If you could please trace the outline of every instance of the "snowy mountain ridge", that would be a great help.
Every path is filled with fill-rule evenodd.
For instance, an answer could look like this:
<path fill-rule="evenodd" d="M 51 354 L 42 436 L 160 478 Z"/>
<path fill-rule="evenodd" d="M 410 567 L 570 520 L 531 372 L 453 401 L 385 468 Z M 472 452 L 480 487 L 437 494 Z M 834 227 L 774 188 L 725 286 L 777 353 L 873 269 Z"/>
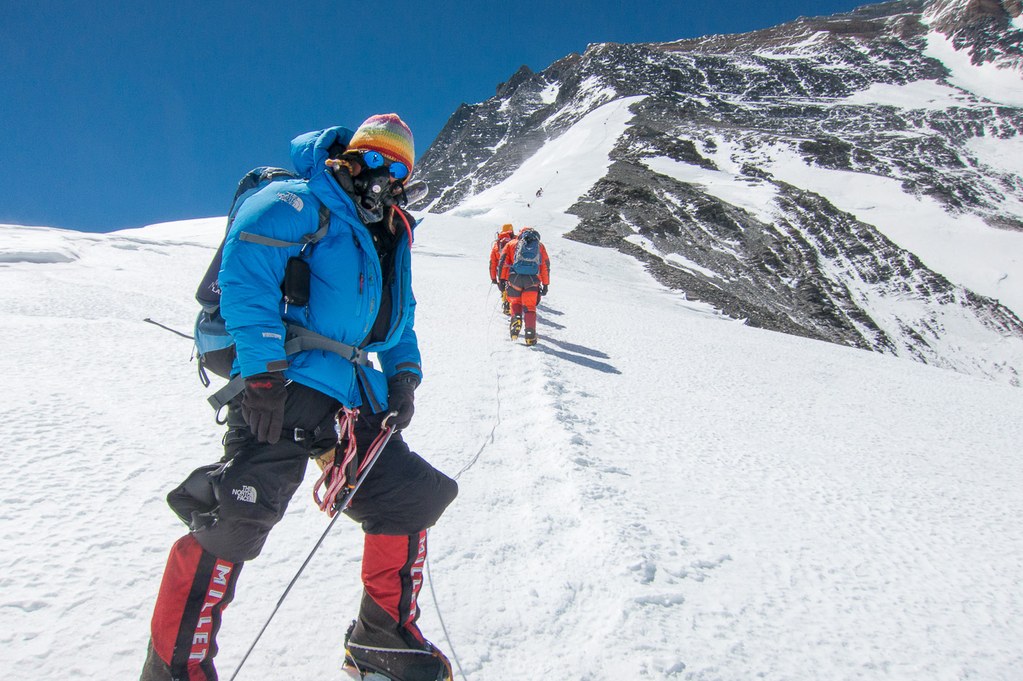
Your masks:
<path fill-rule="evenodd" d="M 535 74 L 523 66 L 485 102 L 461 107 L 423 157 L 419 172 L 435 191 L 428 210 L 460 212 L 471 198 L 508 180 L 533 157 L 602 106 L 631 98 L 630 119 L 610 152 L 613 162 L 597 180 L 576 187 L 581 198 L 567 209 L 580 219 L 567 237 L 620 250 L 641 261 L 663 283 L 750 325 L 887 353 L 1020 385 L 1023 367 L 1023 167 L 1023 82 L 1018 61 L 1022 36 L 1019 2 L 900 0 L 830 17 L 802 19 L 762 31 L 653 44 L 596 44 Z M 556 176 L 558 159 L 550 159 L 530 191 L 504 200 L 537 208 L 547 199 L 533 195 Z"/>

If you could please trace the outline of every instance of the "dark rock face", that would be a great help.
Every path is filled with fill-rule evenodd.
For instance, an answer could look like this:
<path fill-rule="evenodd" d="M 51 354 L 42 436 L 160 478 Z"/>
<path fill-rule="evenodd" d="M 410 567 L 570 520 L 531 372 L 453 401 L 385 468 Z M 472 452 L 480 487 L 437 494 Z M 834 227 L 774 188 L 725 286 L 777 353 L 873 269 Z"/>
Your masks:
<path fill-rule="evenodd" d="M 763 31 L 654 44 L 591 44 L 583 55 L 569 55 L 538 74 L 521 67 L 488 101 L 459 108 L 421 160 L 417 172 L 434 190 L 429 210 L 440 213 L 505 179 L 540 148 L 606 102 L 634 95 L 645 96 L 630 108 L 634 118 L 612 152 L 608 173 L 592 187 L 580 187 L 580 199 L 569 211 L 581 219 L 567 238 L 616 249 L 643 261 L 658 280 L 753 326 L 897 355 L 1020 384 L 1023 350 L 1007 361 L 986 356 L 983 348 L 947 342 L 949 314 L 993 337 L 1023 341 L 1023 324 L 1011 309 L 947 280 L 871 226 L 840 210 L 823 197 L 773 178 L 762 149 L 783 146 L 815 168 L 858 172 L 897 180 L 907 194 L 934 198 L 951 214 L 980 216 L 992 229 L 1023 230 L 1021 216 L 1003 209 L 1007 197 L 1023 202 L 1023 178 L 982 164 L 966 144 L 975 137 L 1008 138 L 1023 134 L 1023 110 L 964 96 L 963 105 L 914 109 L 842 101 L 876 84 L 896 86 L 923 81 L 947 82 L 948 68 L 926 54 L 928 32 L 938 29 L 977 63 L 1023 64 L 1023 32 L 1014 27 L 1021 0 L 898 0 L 829 17 L 801 19 Z M 718 144 L 726 143 L 738 180 L 774 196 L 770 220 L 712 195 L 705 188 L 651 170 L 649 159 L 669 159 L 710 171 L 719 170 Z M 893 312 L 888 302 L 914 300 L 912 311 Z"/>

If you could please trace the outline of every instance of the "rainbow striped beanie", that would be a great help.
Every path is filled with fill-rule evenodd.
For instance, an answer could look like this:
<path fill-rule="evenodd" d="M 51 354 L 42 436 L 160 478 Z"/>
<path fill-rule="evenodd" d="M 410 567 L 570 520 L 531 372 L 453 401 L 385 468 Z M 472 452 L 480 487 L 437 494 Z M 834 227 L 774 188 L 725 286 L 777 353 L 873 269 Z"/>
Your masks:
<path fill-rule="evenodd" d="M 372 115 L 360 125 L 348 145 L 348 151 L 376 150 L 392 161 L 399 161 L 408 166 L 410 176 L 414 162 L 414 142 L 412 132 L 396 113 Z"/>

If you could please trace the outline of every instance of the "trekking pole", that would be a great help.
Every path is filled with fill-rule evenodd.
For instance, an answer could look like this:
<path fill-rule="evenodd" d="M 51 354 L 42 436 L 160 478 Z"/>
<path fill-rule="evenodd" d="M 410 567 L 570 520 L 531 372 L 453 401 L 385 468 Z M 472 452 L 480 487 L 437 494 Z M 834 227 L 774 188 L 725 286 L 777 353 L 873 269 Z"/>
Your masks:
<path fill-rule="evenodd" d="M 359 489 L 378 459 L 381 452 L 394 434 L 395 430 L 394 426 L 388 426 L 374 441 L 367 453 L 367 459 L 362 470 L 355 483 L 338 505 L 336 513 L 284 591 L 276 605 L 228 681 L 234 681 L 249 656 L 304 570 L 311 560 L 341 514 L 351 503 L 354 496 Z"/>
<path fill-rule="evenodd" d="M 164 329 L 184 338 L 191 340 L 194 340 L 193 336 L 184 333 L 176 330 L 172 328 L 147 317 L 143 321 Z"/>

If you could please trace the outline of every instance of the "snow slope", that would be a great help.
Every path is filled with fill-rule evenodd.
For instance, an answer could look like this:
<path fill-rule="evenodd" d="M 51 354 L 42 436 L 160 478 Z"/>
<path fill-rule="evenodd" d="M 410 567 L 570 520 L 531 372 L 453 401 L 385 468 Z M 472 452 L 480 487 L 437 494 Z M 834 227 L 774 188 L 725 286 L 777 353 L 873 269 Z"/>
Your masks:
<path fill-rule="evenodd" d="M 580 172 L 598 178 L 628 113 L 614 102 L 590 114 L 574 136 L 563 135 L 499 186 L 443 216 L 425 215 L 414 248 L 418 327 L 426 374 L 407 439 L 424 456 L 460 481 L 460 496 L 433 530 L 421 626 L 452 657 L 462 681 L 503 681 L 510 678 L 747 680 L 952 679 L 1016 680 L 1023 661 L 1023 469 L 1019 457 L 1023 391 L 913 362 L 746 327 L 660 287 L 628 256 L 559 238 L 576 223 L 563 212 L 580 192 Z M 167 550 L 183 529 L 162 499 L 191 469 L 220 457 L 220 434 L 189 360 L 190 342 L 143 321 L 147 317 L 188 332 L 196 309 L 191 297 L 222 232 L 222 219 L 156 225 L 103 235 L 0 225 L 0 324 L 6 332 L 0 363 L 6 389 L 0 391 L 0 547 L 0 664 L 12 679 L 136 678 L 144 656 L 149 617 Z M 337 679 L 344 631 L 359 603 L 360 530 L 344 519 L 336 525 L 236 678 L 245 679 Z M 311 502 L 311 472 L 261 556 L 247 565 L 221 633 L 220 675 L 227 680 L 328 522 Z M 553 259 L 551 293 L 540 305 L 538 347 L 512 343 L 486 270 L 492 234 L 504 222 L 538 227 Z"/>

